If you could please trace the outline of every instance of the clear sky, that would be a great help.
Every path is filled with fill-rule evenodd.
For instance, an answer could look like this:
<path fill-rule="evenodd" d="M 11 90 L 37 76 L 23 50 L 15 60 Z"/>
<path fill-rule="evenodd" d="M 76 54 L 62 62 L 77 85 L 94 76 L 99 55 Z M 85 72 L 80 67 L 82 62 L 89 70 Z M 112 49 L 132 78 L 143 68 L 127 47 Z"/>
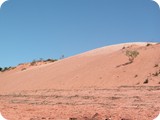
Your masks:
<path fill-rule="evenodd" d="M 0 67 L 10 66 L 14 66 L 20 63 L 29 62 L 35 59 L 43 58 L 45 59 L 50 58 L 54 58 L 59 59 L 63 55 L 67 57 L 81 53 L 89 50 L 108 45 L 121 43 L 128 42 L 141 42 L 145 41 L 152 42 L 160 42 L 160 9 L 156 3 L 149 0 L 10 0 L 7 2 L 5 2 L 0 10 Z"/>

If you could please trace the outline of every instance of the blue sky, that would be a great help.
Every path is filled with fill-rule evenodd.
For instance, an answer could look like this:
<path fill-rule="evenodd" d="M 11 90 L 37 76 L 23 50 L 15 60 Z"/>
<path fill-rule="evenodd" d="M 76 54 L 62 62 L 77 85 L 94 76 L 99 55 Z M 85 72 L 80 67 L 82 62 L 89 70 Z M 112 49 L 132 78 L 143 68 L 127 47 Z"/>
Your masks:
<path fill-rule="evenodd" d="M 14 66 L 20 63 L 29 62 L 35 59 L 43 58 L 45 59 L 50 58 L 54 58 L 59 59 L 63 55 L 67 57 L 81 53 L 89 50 L 108 45 L 121 43 L 128 42 L 144 41 L 153 42 L 160 42 L 160 10 L 157 4 L 149 0 L 9 0 L 8 2 L 4 3 L 0 11 L 0 67 L 10 66 Z"/>

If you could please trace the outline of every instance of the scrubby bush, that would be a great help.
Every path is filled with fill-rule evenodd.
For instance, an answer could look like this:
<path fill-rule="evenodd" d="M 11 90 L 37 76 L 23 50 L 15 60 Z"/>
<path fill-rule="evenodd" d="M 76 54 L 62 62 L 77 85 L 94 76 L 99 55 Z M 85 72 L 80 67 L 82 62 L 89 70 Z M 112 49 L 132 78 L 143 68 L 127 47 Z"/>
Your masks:
<path fill-rule="evenodd" d="M 45 62 L 54 62 L 58 60 L 56 59 L 49 59 L 45 60 Z"/>
<path fill-rule="evenodd" d="M 127 58 L 128 57 L 130 62 L 132 63 L 134 60 L 139 54 L 139 52 L 135 50 L 133 51 L 131 50 L 127 50 L 126 53 Z"/>
<path fill-rule="evenodd" d="M 147 45 L 147 47 L 153 45 L 149 43 L 147 43 L 146 47 Z"/>
<path fill-rule="evenodd" d="M 29 64 L 32 66 L 36 64 L 36 60 L 34 60 Z"/>
<path fill-rule="evenodd" d="M 54 62 L 58 60 L 56 59 L 52 59 L 50 58 L 46 60 L 44 60 L 41 58 L 38 60 L 34 60 L 29 64 L 32 66 L 33 66 L 40 62 Z"/>
<path fill-rule="evenodd" d="M 4 72 L 11 69 L 11 67 L 3 67 L 5 68 L 0 68 L 0 71 L 3 72 Z"/>
<path fill-rule="evenodd" d="M 8 67 L 4 67 L 3 71 L 5 71 L 9 69 Z"/>
<path fill-rule="evenodd" d="M 0 72 L 4 69 L 0 67 Z"/>

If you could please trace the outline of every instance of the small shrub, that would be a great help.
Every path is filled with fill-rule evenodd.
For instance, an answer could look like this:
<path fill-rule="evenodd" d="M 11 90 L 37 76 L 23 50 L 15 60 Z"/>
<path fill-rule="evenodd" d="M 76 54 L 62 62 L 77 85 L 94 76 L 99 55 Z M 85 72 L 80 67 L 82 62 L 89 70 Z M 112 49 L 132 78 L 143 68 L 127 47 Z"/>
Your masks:
<path fill-rule="evenodd" d="M 4 67 L 3 69 L 2 67 L 0 71 L 3 72 L 7 71 L 9 68 L 8 67 Z"/>
<path fill-rule="evenodd" d="M 43 60 L 43 58 L 38 59 L 40 60 L 34 60 L 29 64 L 32 66 L 33 66 L 40 62 L 54 62 L 58 60 L 56 59 L 50 59 L 50 58 L 46 60 Z"/>
<path fill-rule="evenodd" d="M 126 53 L 127 58 L 128 57 L 130 62 L 132 63 L 134 60 L 139 54 L 139 52 L 135 50 L 136 51 L 127 50 Z"/>
<path fill-rule="evenodd" d="M 3 71 L 7 71 L 9 68 L 10 67 L 4 67 Z"/>
<path fill-rule="evenodd" d="M 12 70 L 16 68 L 17 67 L 11 67 Z"/>
<path fill-rule="evenodd" d="M 8 70 L 12 70 L 16 68 L 14 67 L 7 67 L 1 68 L 0 66 L 0 72 L 4 72 Z"/>
<path fill-rule="evenodd" d="M 49 59 L 45 60 L 45 62 L 54 62 L 58 60 L 55 59 Z"/>
<path fill-rule="evenodd" d="M 149 43 L 147 43 L 146 47 L 147 45 L 147 47 L 153 45 Z"/>
<path fill-rule="evenodd" d="M 34 66 L 36 64 L 36 60 L 34 60 L 29 64 L 32 66 Z"/>

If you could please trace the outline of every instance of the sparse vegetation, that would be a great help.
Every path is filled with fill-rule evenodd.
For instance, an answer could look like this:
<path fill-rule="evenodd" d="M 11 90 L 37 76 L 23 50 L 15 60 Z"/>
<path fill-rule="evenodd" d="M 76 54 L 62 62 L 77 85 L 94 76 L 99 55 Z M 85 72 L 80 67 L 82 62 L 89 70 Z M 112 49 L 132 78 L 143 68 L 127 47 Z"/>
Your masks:
<path fill-rule="evenodd" d="M 11 69 L 14 69 L 14 67 L 7 67 L 1 68 L 0 66 L 0 72 L 4 72 Z"/>
<path fill-rule="evenodd" d="M 139 52 L 135 50 L 133 51 L 131 50 L 127 50 L 126 53 L 127 58 L 128 57 L 130 62 L 132 63 L 134 60 L 139 54 Z"/>
<path fill-rule="evenodd" d="M 58 60 L 56 59 L 46 59 L 48 60 L 44 60 L 44 62 L 54 62 Z"/>
<path fill-rule="evenodd" d="M 4 66 L 3 71 L 6 71 L 10 69 L 12 67 L 5 67 Z"/>
<path fill-rule="evenodd" d="M 4 67 L 3 71 L 7 71 L 9 68 L 8 67 Z"/>
<path fill-rule="evenodd" d="M 147 45 L 147 47 L 153 45 L 149 43 L 147 43 L 146 47 Z"/>
<path fill-rule="evenodd" d="M 130 61 L 120 65 L 115 66 L 118 67 L 116 68 L 123 66 L 125 66 L 132 63 L 134 60 L 139 54 L 139 52 L 135 50 L 127 50 L 125 53 L 126 57 L 127 56 L 129 60 Z M 136 75 L 135 77 L 137 77 Z"/>
<path fill-rule="evenodd" d="M 54 62 L 58 60 L 56 59 L 52 59 L 50 58 L 46 60 L 44 60 L 41 58 L 38 60 L 34 60 L 29 64 L 32 66 L 36 65 L 38 62 Z"/>
<path fill-rule="evenodd" d="M 40 60 L 33 60 L 30 64 L 29 62 L 30 66 L 34 66 L 38 64 L 36 63 L 43 62 L 47 63 L 50 62 L 54 62 L 58 60 L 56 59 L 50 59 L 50 58 L 46 60 L 43 60 L 43 58 L 38 59 Z M 6 71 L 15 69 L 17 67 L 3 67 L 5 68 L 0 67 L 0 72 L 5 72 Z M 25 63 L 22 63 L 18 64 L 18 66 L 23 65 L 25 65 Z M 21 71 L 28 69 L 26 68 L 22 68 Z"/>
<path fill-rule="evenodd" d="M 32 66 L 34 66 L 35 65 L 37 61 L 35 60 L 34 60 L 29 64 Z"/>

